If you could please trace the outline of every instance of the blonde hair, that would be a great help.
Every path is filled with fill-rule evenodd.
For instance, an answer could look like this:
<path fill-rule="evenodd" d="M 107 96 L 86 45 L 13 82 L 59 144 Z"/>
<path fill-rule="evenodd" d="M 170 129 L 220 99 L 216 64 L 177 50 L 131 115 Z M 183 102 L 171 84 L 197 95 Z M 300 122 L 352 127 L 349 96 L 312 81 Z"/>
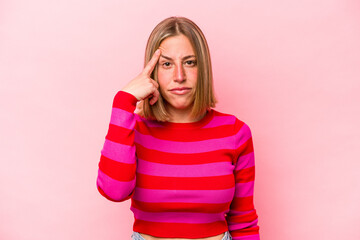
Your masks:
<path fill-rule="evenodd" d="M 147 42 L 145 53 L 144 66 L 149 62 L 154 53 L 159 47 L 162 41 L 168 37 L 177 36 L 182 34 L 188 38 L 195 52 L 198 70 L 197 83 L 194 102 L 192 109 L 191 116 L 195 118 L 204 112 L 204 110 L 214 107 L 217 101 L 214 94 L 212 68 L 209 49 L 205 37 L 199 27 L 192 21 L 184 17 L 173 16 L 165 19 L 156 26 L 151 33 Z M 145 99 L 140 103 L 139 114 L 146 118 L 155 119 L 158 121 L 168 121 L 170 118 L 169 114 L 166 110 L 164 100 L 160 94 L 159 98 L 155 104 L 151 105 L 149 103 L 149 99 Z M 157 65 L 156 65 L 150 77 L 158 82 L 157 75 Z"/>

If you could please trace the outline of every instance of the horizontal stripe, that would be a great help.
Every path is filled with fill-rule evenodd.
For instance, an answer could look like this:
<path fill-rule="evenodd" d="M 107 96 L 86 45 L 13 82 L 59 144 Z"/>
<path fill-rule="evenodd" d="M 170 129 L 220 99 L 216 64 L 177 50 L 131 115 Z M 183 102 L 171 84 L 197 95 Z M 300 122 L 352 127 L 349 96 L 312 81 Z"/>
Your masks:
<path fill-rule="evenodd" d="M 234 215 L 242 215 L 250 213 L 254 211 L 254 209 L 252 209 L 248 211 L 236 211 L 233 209 L 231 209 L 231 213 Z"/>
<path fill-rule="evenodd" d="M 251 153 L 246 154 L 239 157 L 236 165 L 235 170 L 238 170 L 255 166 L 254 153 L 255 152 L 251 152 Z"/>
<path fill-rule="evenodd" d="M 127 163 L 132 163 L 136 162 L 135 151 L 135 146 L 131 146 L 125 145 L 110 141 L 111 140 L 105 140 L 105 142 L 102 151 L 101 149 L 101 154 L 106 157 L 113 160 L 120 162 Z"/>
<path fill-rule="evenodd" d="M 118 108 L 112 108 L 112 111 L 110 123 L 111 124 L 125 128 L 130 129 L 134 129 L 136 124 L 135 115 L 132 113 L 122 109 Z"/>
<path fill-rule="evenodd" d="M 253 196 L 243 197 L 237 197 L 235 195 L 232 201 L 231 206 L 230 212 L 231 214 L 233 210 L 238 211 L 249 211 L 254 209 Z"/>
<path fill-rule="evenodd" d="M 133 113 L 136 107 L 137 99 L 135 96 L 127 92 L 123 91 L 118 91 L 115 96 L 114 98 L 112 107 L 115 108 L 119 108 L 127 111 Z"/>
<path fill-rule="evenodd" d="M 251 229 L 250 232 L 243 233 L 242 235 L 237 236 L 236 237 L 234 232 L 231 232 L 232 238 L 232 240 L 260 240 L 260 237 L 258 233 L 259 231 L 259 227 L 255 227 Z M 255 233 L 257 234 L 254 234 Z M 251 235 L 248 235 L 249 234 Z"/>
<path fill-rule="evenodd" d="M 233 224 L 247 222 L 251 222 L 257 219 L 258 217 L 255 209 L 251 211 L 249 211 L 245 214 L 234 214 L 226 217 L 226 219 L 229 223 Z"/>
<path fill-rule="evenodd" d="M 255 180 L 255 167 L 253 166 L 254 167 L 247 168 L 237 171 L 235 171 L 235 181 L 238 183 L 243 183 L 253 181 Z"/>
<path fill-rule="evenodd" d="M 125 145 L 130 145 L 130 146 L 134 144 L 134 131 L 129 129 L 110 124 L 109 127 L 108 134 L 106 135 L 106 139 L 111 141 Z"/>
<path fill-rule="evenodd" d="M 161 122 L 161 123 L 164 127 L 165 128 L 169 130 L 184 129 L 188 129 L 199 130 L 209 122 L 211 121 L 215 114 L 215 111 L 212 109 L 206 111 L 206 115 L 200 120 L 193 122 L 181 122 L 183 123 L 175 122 L 168 122 L 170 121 Z"/>
<path fill-rule="evenodd" d="M 227 189 L 221 190 L 159 190 L 145 189 L 136 187 L 135 192 L 133 198 L 140 201 L 147 202 L 186 202 L 191 203 L 189 202 L 196 203 L 225 203 L 231 201 L 234 194 L 234 188 Z"/>
<path fill-rule="evenodd" d="M 119 201 L 125 200 L 131 194 L 135 187 L 136 182 L 135 179 L 131 181 L 126 182 L 113 179 L 108 176 L 99 169 L 98 172 L 97 182 L 97 186 L 101 188 L 107 196 L 114 200 Z"/>
<path fill-rule="evenodd" d="M 102 155 L 99 164 L 99 169 L 104 173 L 110 177 L 119 181 L 130 181 L 134 179 L 135 179 L 136 169 L 136 164 L 134 163 L 128 164 L 130 163 L 124 163 L 112 160 Z"/>
<path fill-rule="evenodd" d="M 235 196 L 238 197 L 244 197 L 253 196 L 254 186 L 254 181 L 250 181 L 252 182 L 240 183 L 236 183 L 235 186 Z"/>
<path fill-rule="evenodd" d="M 106 198 L 111 201 L 117 202 L 119 201 L 115 201 L 117 200 L 111 198 L 107 195 L 106 194 L 98 185 L 97 188 L 101 195 L 102 195 Z"/>
<path fill-rule="evenodd" d="M 258 234 L 256 235 L 249 235 L 236 237 L 232 237 L 232 240 L 260 240 L 260 238 Z"/>
<path fill-rule="evenodd" d="M 177 202 L 169 203 L 171 202 L 161 203 L 156 203 L 144 202 L 133 199 L 132 200 L 132 206 L 140 210 L 148 212 L 162 212 L 166 211 L 175 212 L 179 211 L 184 212 L 193 212 L 214 213 L 218 213 L 225 212 L 229 209 L 230 203 L 231 202 L 225 203 L 188 203 L 180 202 L 182 203 Z"/>
<path fill-rule="evenodd" d="M 235 187 L 235 183 L 233 174 L 225 175 L 221 176 L 205 177 L 166 177 L 154 176 L 137 173 L 137 187 L 141 188 L 152 189 L 158 189 L 158 190 L 162 189 L 183 190 L 217 190 L 233 188 Z"/>
<path fill-rule="evenodd" d="M 190 128 L 173 128 L 169 129 L 164 127 L 162 128 L 150 128 L 143 122 L 139 122 L 137 126 L 136 131 L 144 135 L 150 135 L 155 138 L 163 140 L 175 141 L 184 142 L 193 142 L 226 137 L 234 135 L 234 126 L 230 125 L 218 126 L 219 127 L 201 129 L 197 129 L 197 134 L 194 134 L 194 129 Z"/>
<path fill-rule="evenodd" d="M 233 223 L 230 221 L 228 221 L 229 226 L 229 230 L 232 231 L 239 229 L 251 228 L 252 227 L 257 226 L 258 221 L 257 217 L 256 219 L 250 222 L 237 223 Z"/>
<path fill-rule="evenodd" d="M 151 222 L 147 221 L 139 220 L 135 218 L 135 221 L 133 226 L 133 230 L 139 232 L 145 232 L 150 233 L 154 236 L 165 236 L 169 238 L 199 238 L 215 236 L 228 231 L 228 227 L 225 221 L 220 221 L 211 223 L 199 224 L 176 223 L 166 222 L 168 223 L 162 222 Z"/>
<path fill-rule="evenodd" d="M 244 124 L 245 126 L 245 122 L 242 121 L 236 118 L 235 119 L 234 127 L 236 133 L 237 132 L 243 127 Z"/>
<path fill-rule="evenodd" d="M 248 154 L 254 151 L 253 146 L 252 137 L 250 137 L 250 138 L 235 150 L 235 155 L 236 157 Z"/>
<path fill-rule="evenodd" d="M 130 209 L 134 214 L 134 218 L 141 220 L 155 222 L 169 222 L 169 218 L 174 223 L 189 223 L 187 224 L 209 223 L 219 221 L 224 221 L 225 219 L 224 213 L 208 213 L 186 212 L 145 212 L 135 208 L 135 207 L 131 206 Z"/>
<path fill-rule="evenodd" d="M 215 151 L 199 153 L 189 154 L 172 153 L 164 152 L 146 148 L 139 144 L 135 143 L 137 151 L 137 157 L 150 162 L 179 165 L 185 165 L 209 163 L 213 162 L 230 161 L 234 158 L 234 151 L 232 150 L 222 149 Z"/>
<path fill-rule="evenodd" d="M 223 125 L 233 125 L 235 122 L 235 117 L 233 116 L 214 116 L 214 118 L 205 126 L 202 128 L 212 128 L 217 127 Z"/>
<path fill-rule="evenodd" d="M 235 138 L 235 148 L 239 148 L 240 147 L 249 140 L 252 136 L 249 128 L 248 125 L 244 124 L 242 124 L 237 132 L 236 131 Z"/>
<path fill-rule="evenodd" d="M 178 142 L 158 139 L 153 137 L 149 135 L 144 135 L 136 131 L 135 134 L 135 142 L 147 148 L 165 152 L 180 153 L 196 153 L 214 151 L 222 149 L 234 149 L 234 137 L 237 141 L 236 146 L 244 144 L 251 136 L 245 135 L 244 137 L 244 133 L 246 133 L 246 127 L 243 131 L 242 128 L 236 134 L 235 136 L 226 137 L 218 139 L 213 139 L 195 142 Z"/>
<path fill-rule="evenodd" d="M 156 163 L 145 161 L 141 159 L 138 159 L 138 165 L 137 172 L 143 174 L 155 176 L 172 177 L 205 177 L 218 176 L 232 174 L 234 167 L 231 163 L 227 162 L 208 163 L 204 164 L 180 165 L 175 165 Z"/>
<path fill-rule="evenodd" d="M 147 119 L 137 114 L 135 114 L 136 119 L 137 123 L 137 125 L 141 124 L 145 125 L 149 128 L 164 128 L 164 126 L 160 123 L 162 122 L 158 122 L 155 120 Z"/>
<path fill-rule="evenodd" d="M 223 149 L 234 149 L 234 137 L 232 136 L 219 139 L 213 139 L 195 142 L 178 142 L 165 140 L 161 140 L 148 135 L 143 135 L 136 131 L 135 138 L 135 142 L 147 148 L 165 152 L 180 153 L 196 153 L 213 151 Z"/>

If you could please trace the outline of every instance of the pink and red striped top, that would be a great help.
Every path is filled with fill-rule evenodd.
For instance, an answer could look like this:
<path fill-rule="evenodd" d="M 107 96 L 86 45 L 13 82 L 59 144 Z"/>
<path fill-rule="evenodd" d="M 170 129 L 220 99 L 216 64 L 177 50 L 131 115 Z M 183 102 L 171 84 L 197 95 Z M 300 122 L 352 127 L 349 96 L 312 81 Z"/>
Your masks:
<path fill-rule="evenodd" d="M 247 125 L 232 115 L 221 113 L 213 109 L 209 110 L 204 118 L 199 121 L 191 123 L 185 123 L 159 122 L 145 119 L 134 113 L 137 100 L 134 96 L 126 92 L 119 91 L 114 98 L 109 128 L 101 154 L 98 173 L 97 186 L 100 193 L 109 200 L 120 202 L 131 199 L 131 210 L 134 214 L 135 220 L 133 226 L 134 231 L 158 237 L 177 238 L 203 238 L 217 235 L 229 230 L 233 240 L 259 240 L 259 233 L 258 218 L 253 202 L 255 170 L 254 155 L 251 132 Z"/>

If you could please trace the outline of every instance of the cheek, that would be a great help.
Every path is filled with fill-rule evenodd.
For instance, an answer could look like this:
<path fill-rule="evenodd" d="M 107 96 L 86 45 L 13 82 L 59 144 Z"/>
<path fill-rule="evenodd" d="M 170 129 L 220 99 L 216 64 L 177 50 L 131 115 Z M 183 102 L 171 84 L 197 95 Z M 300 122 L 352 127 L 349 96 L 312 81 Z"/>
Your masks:
<path fill-rule="evenodd" d="M 162 92 L 166 89 L 169 82 L 169 78 L 170 79 L 167 72 L 166 72 L 159 70 L 157 74 L 157 77 L 160 89 Z"/>
<path fill-rule="evenodd" d="M 188 80 L 192 80 L 190 81 L 195 82 L 197 81 L 197 70 L 196 68 L 194 69 L 189 69 L 186 73 L 186 77 L 187 75 Z"/>
<path fill-rule="evenodd" d="M 158 70 L 157 74 L 158 78 L 159 81 L 163 81 L 163 80 L 165 77 L 165 72 L 161 70 Z"/>

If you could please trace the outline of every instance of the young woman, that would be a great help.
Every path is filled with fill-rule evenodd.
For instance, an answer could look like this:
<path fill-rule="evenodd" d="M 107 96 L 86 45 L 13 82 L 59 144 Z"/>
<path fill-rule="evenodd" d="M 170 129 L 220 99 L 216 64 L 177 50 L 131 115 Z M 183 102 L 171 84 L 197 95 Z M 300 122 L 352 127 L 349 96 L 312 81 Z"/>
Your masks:
<path fill-rule="evenodd" d="M 185 17 L 170 17 L 159 23 L 152 32 L 147 42 L 144 67 L 143 71 L 115 95 L 112 107 L 111 119 L 100 158 L 97 185 L 99 192 L 110 201 L 120 202 L 131 199 L 131 210 L 134 214 L 134 220 L 132 240 L 185 240 L 189 239 L 208 240 L 259 240 L 258 218 L 253 202 L 254 181 L 255 175 L 254 154 L 250 127 L 235 116 L 214 110 L 216 101 L 213 90 L 211 61 L 207 43 L 203 33 L 195 23 Z M 137 105 L 138 112 L 134 113 Z"/>

